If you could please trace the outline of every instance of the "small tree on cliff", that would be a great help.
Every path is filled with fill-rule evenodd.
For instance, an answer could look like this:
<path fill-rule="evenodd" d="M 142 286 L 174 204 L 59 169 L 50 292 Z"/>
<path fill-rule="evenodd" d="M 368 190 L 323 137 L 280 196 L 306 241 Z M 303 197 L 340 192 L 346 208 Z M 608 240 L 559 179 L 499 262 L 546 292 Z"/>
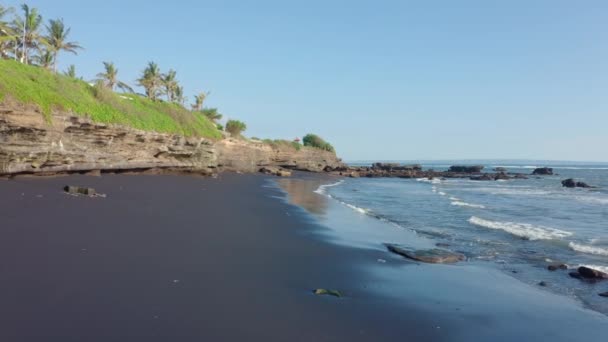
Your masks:
<path fill-rule="evenodd" d="M 240 136 L 242 132 L 244 132 L 247 128 L 246 124 L 240 121 L 236 120 L 230 120 L 226 123 L 225 130 L 234 136 Z"/>
<path fill-rule="evenodd" d="M 303 139 L 303 145 L 312 147 L 328 151 L 333 152 L 335 151 L 332 145 L 330 144 L 320 137 L 314 134 L 307 134 Z"/>

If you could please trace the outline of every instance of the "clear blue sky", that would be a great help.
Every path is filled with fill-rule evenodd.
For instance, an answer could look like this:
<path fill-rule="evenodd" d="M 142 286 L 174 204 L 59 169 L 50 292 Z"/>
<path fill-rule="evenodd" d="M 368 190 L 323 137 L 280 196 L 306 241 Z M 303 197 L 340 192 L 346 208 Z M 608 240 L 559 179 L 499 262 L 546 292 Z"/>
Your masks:
<path fill-rule="evenodd" d="M 106 59 L 117 64 L 122 80 L 132 84 L 147 61 L 154 60 L 165 70 L 175 68 L 189 95 L 201 90 L 212 91 L 207 104 L 218 107 L 227 117 L 241 119 L 249 125 L 248 136 L 279 138 L 292 138 L 313 131 L 330 140 L 345 160 L 380 159 L 444 159 L 511 158 L 608 161 L 608 1 L 573 1 L 569 0 L 523 1 L 256 1 L 32 0 L 27 3 L 40 9 L 45 18 L 63 17 L 73 32 L 72 37 L 87 48 L 77 57 L 61 55 L 61 69 L 73 63 L 86 79 L 92 79 Z M 22 1 L 2 0 L 7 5 L 18 6 Z"/>

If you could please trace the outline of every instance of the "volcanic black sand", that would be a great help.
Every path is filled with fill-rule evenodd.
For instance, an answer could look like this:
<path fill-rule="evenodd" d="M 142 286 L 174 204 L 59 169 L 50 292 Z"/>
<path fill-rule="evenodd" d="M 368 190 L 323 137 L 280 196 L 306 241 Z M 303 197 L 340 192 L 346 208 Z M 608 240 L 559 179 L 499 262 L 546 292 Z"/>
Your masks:
<path fill-rule="evenodd" d="M 45 341 L 123 341 L 134 342 L 175 341 L 552 341 L 601 340 L 608 329 L 607 317 L 586 309 L 573 300 L 526 285 L 505 274 L 467 261 L 454 265 L 423 265 L 389 254 L 384 246 L 366 242 L 368 233 L 384 236 L 389 241 L 414 238 L 373 218 L 358 214 L 341 204 L 312 192 L 321 184 L 336 181 L 307 176 L 279 181 L 294 205 L 288 204 L 274 179 L 256 175 L 225 174 L 216 179 L 185 176 L 149 176 L 105 175 L 101 177 L 20 178 L 0 182 L 0 342 Z M 93 187 L 107 198 L 76 197 L 61 191 L 66 184 Z M 313 295 L 315 288 L 340 290 L 341 298 Z"/>
<path fill-rule="evenodd" d="M 105 175 L 101 177 L 74 176 L 55 178 L 20 178 L 0 183 L 0 341 L 12 342 L 27 341 L 208 341 L 231 340 L 281 341 L 438 340 L 444 335 L 431 320 L 398 309 L 390 300 L 367 294 L 366 284 L 354 267 L 357 263 L 375 257 L 368 252 L 332 245 L 315 238 L 315 232 L 323 230 L 299 210 L 272 196 L 283 196 L 277 189 L 265 186 L 268 178 L 251 175 L 223 175 L 217 179 L 180 176 L 143 176 Z M 62 192 L 63 185 L 93 186 L 98 192 L 107 194 L 106 198 L 75 197 Z M 315 296 L 311 291 L 316 288 L 338 289 L 344 297 Z"/>

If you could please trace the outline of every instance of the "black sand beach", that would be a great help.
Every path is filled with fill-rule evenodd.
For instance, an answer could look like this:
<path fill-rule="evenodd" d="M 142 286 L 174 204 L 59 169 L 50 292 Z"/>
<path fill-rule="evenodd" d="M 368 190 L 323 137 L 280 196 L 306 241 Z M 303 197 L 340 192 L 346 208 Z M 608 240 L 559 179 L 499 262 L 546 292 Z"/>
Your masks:
<path fill-rule="evenodd" d="M 101 177 L 22 178 L 0 182 L 0 304 L 0 341 L 225 341 L 244 340 L 267 341 L 368 341 L 391 340 L 424 341 L 535 341 L 539 340 L 570 341 L 583 337 L 598 340 L 608 326 L 606 317 L 576 305 L 573 301 L 537 290 L 501 274 L 467 266 L 422 265 L 401 260 L 381 248 L 354 248 L 329 242 L 327 229 L 305 211 L 282 200 L 284 194 L 265 176 L 223 174 L 218 179 L 181 176 L 142 176 L 108 175 Z M 304 194 L 315 187 L 304 183 L 298 199 L 299 184 L 285 183 L 282 188 L 289 190 L 293 202 L 322 215 L 341 210 L 330 202 L 318 206 Z M 108 198 L 73 197 L 62 192 L 63 185 L 93 186 Z M 339 298 L 312 295 L 314 288 L 338 289 L 345 297 Z M 344 215 L 344 224 L 369 224 L 351 221 Z M 388 260 L 383 264 L 376 262 L 380 258 Z"/>
<path fill-rule="evenodd" d="M 223 175 L 218 179 L 172 176 L 124 176 L 109 175 L 98 178 L 79 176 L 46 179 L 28 178 L 0 182 L 0 273 L 0 341 L 216 341 L 220 340 L 301 341 L 373 340 L 405 337 L 409 340 L 439 340 L 442 334 L 432 322 L 412 313 L 398 313 L 389 301 L 368 295 L 352 266 L 367 258 L 367 253 L 328 244 L 306 235 L 322 228 L 293 211 L 288 204 L 270 197 L 282 195 L 276 190 L 262 187 L 266 179 L 260 176 Z M 107 194 L 107 198 L 72 197 L 60 191 L 65 184 L 89 186 Z M 311 291 L 319 287 L 340 289 L 345 298 L 314 296 Z"/>

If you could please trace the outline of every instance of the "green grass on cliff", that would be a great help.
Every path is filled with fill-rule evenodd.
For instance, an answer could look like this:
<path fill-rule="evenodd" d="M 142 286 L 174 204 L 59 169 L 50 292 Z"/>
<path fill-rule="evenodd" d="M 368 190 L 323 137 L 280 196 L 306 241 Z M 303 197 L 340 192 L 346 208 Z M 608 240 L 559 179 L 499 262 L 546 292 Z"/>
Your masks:
<path fill-rule="evenodd" d="M 52 110 L 71 112 L 76 115 L 87 117 L 98 122 L 120 124 L 144 130 L 220 139 L 221 134 L 213 123 L 203 116 L 192 113 L 179 105 L 160 101 L 154 101 L 132 94 L 117 94 L 107 89 L 92 86 L 81 80 L 62 75 L 58 75 L 42 68 L 26 65 L 10 60 L 0 60 L 0 102 L 13 100 L 26 104 L 32 104 L 38 106 L 47 119 L 51 119 Z"/>

